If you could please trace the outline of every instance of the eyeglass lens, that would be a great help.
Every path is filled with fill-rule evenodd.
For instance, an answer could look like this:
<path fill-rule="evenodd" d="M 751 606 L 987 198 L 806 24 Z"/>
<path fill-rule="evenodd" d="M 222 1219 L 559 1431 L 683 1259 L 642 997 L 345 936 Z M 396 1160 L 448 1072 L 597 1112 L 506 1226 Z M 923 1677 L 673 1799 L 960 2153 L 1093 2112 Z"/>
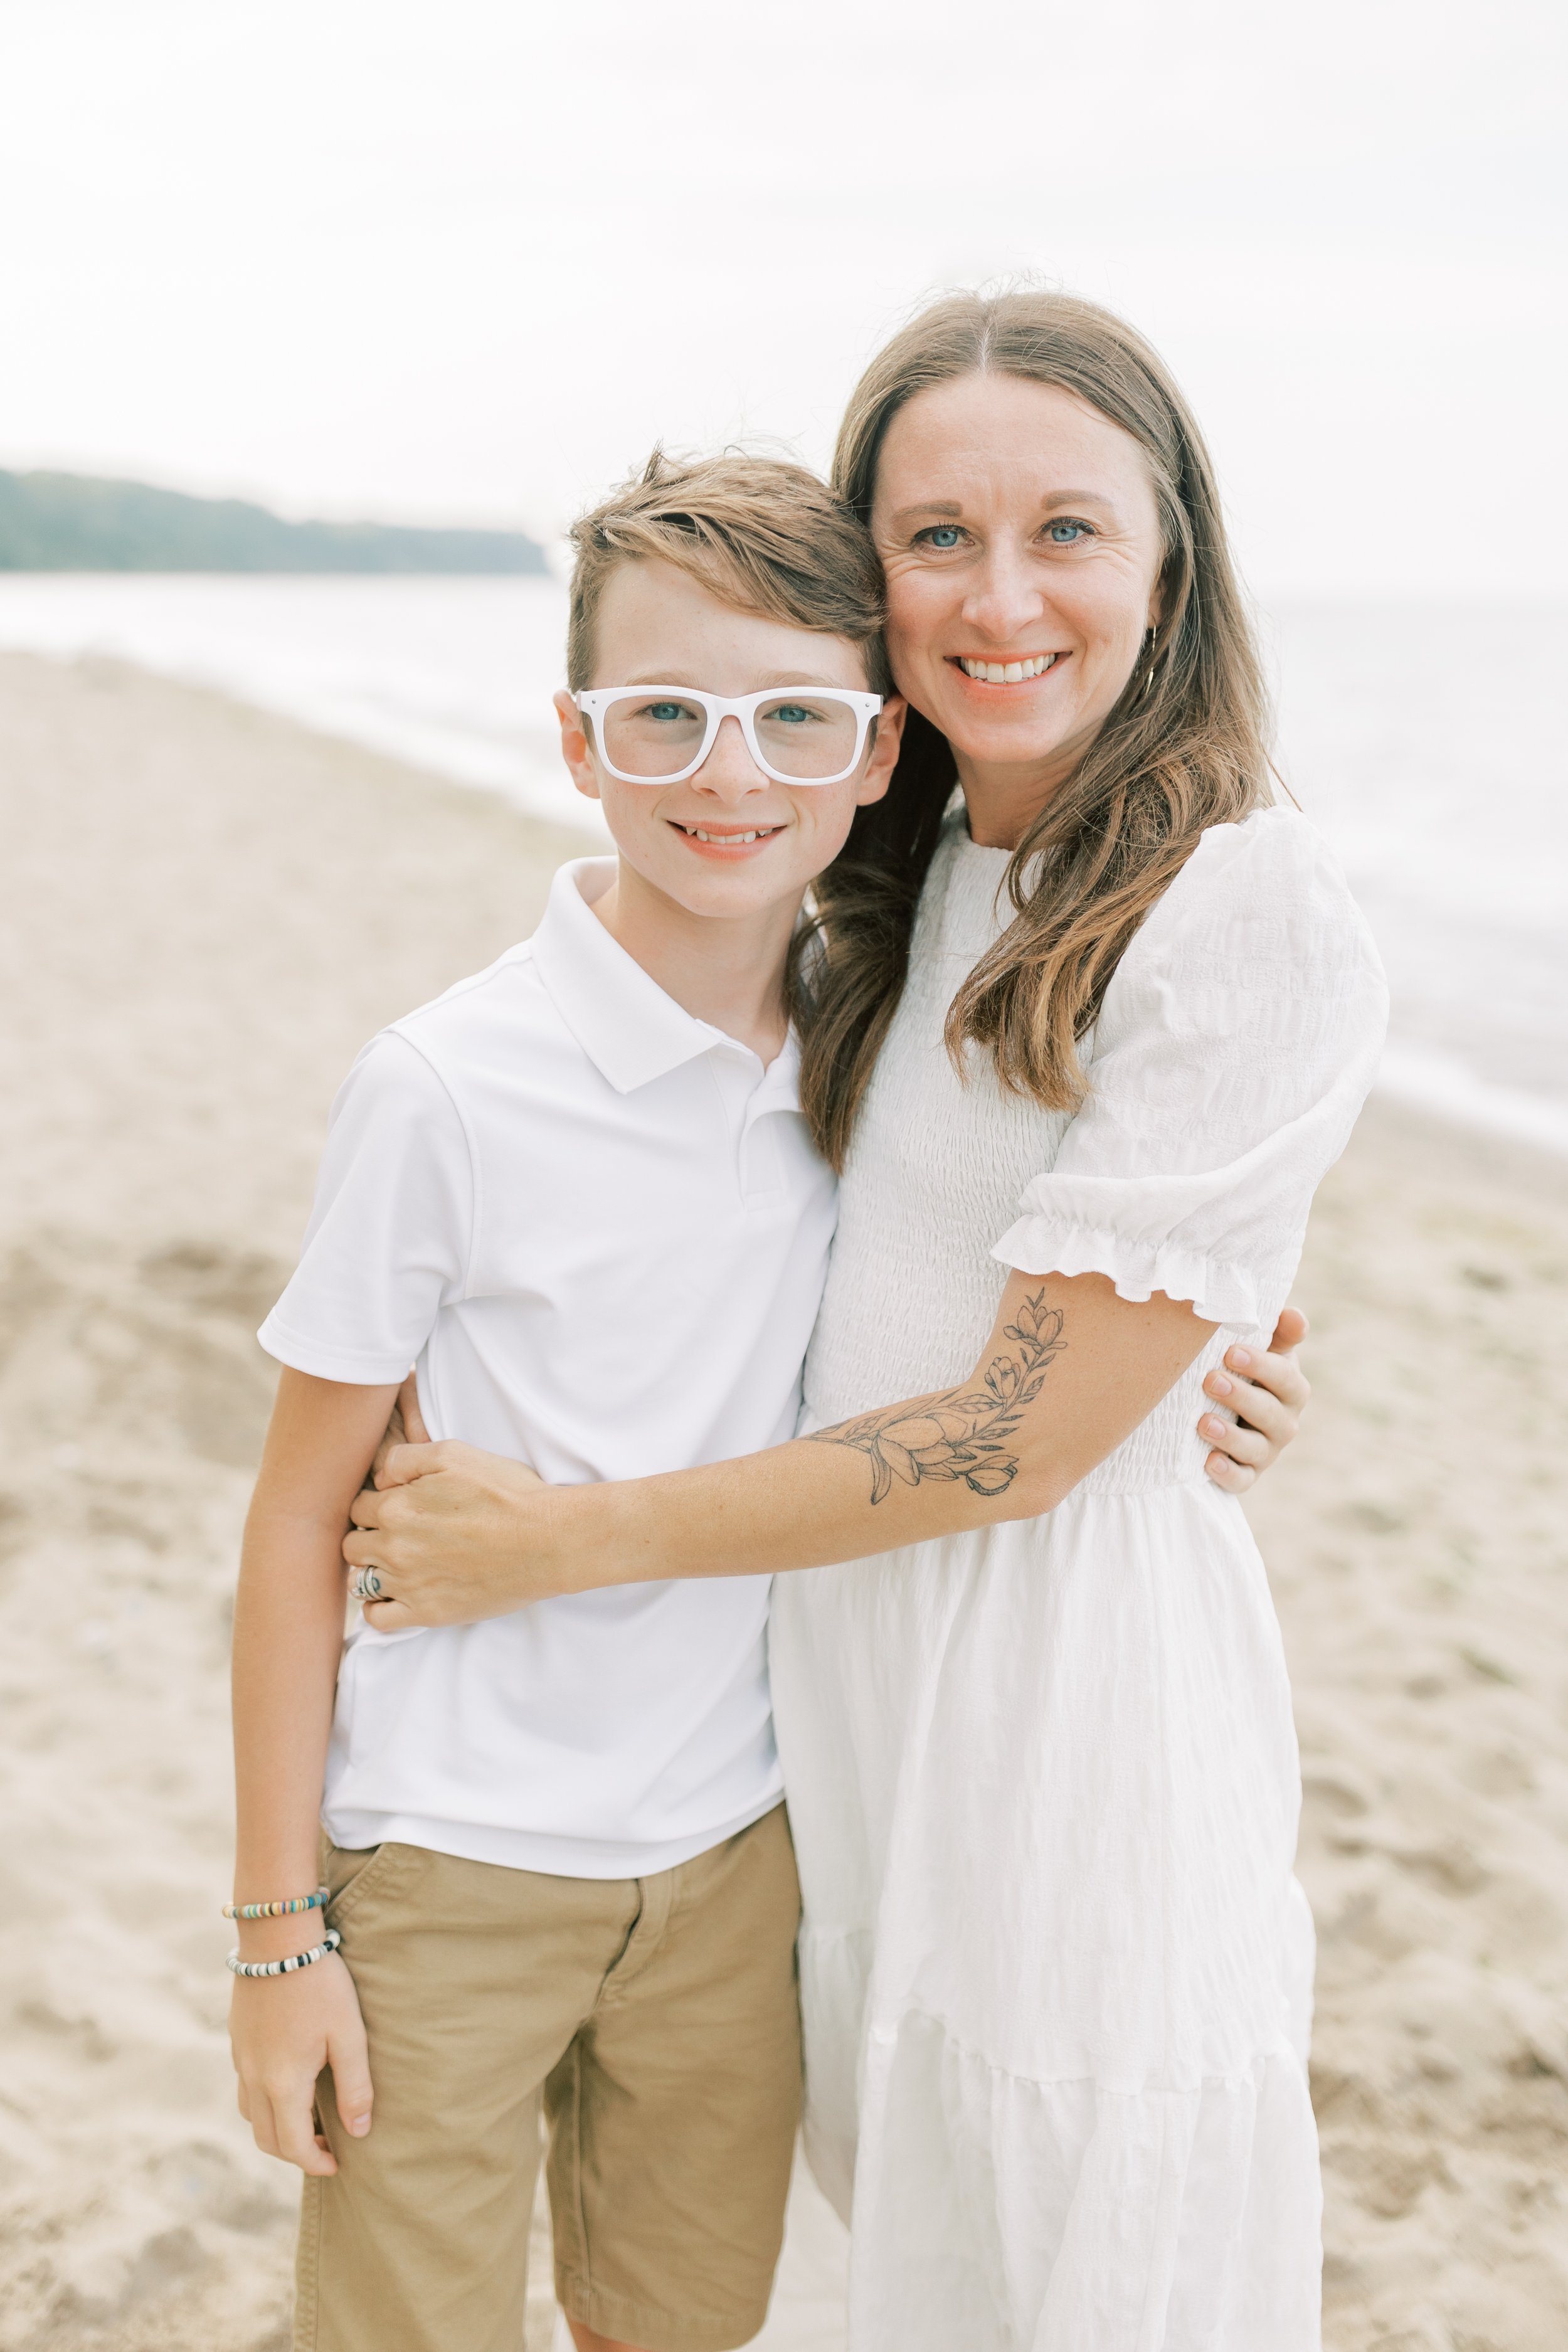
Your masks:
<path fill-rule="evenodd" d="M 756 705 L 752 723 L 763 759 L 783 774 L 806 782 L 840 775 L 854 761 L 858 722 L 853 708 L 830 698 L 795 688 Z M 604 711 L 604 746 L 611 765 L 626 773 L 653 780 L 680 772 L 699 753 L 707 720 L 701 704 L 677 698 L 648 699 L 634 695 L 617 699 Z"/>

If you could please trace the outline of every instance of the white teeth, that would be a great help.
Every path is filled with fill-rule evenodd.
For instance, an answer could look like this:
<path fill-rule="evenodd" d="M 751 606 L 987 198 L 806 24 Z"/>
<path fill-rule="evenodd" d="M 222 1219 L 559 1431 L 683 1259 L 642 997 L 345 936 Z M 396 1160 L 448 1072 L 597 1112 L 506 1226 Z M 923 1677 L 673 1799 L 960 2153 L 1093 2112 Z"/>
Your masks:
<path fill-rule="evenodd" d="M 719 835 L 710 833 L 700 828 L 688 828 L 690 836 L 705 843 L 726 846 L 745 845 L 754 842 L 760 837 L 758 831 L 753 830 L 743 833 Z"/>
<path fill-rule="evenodd" d="M 971 678 L 988 683 L 1005 683 L 1019 682 L 1040 675 L 1054 665 L 1058 656 L 1055 653 L 1005 664 L 990 663 L 965 656 L 960 658 L 960 666 Z"/>

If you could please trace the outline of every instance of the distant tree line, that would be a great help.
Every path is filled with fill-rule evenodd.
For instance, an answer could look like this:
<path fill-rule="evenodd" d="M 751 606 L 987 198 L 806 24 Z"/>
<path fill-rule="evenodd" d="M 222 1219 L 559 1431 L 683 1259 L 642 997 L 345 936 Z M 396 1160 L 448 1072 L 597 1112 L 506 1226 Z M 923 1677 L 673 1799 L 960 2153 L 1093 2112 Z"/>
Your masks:
<path fill-rule="evenodd" d="M 417 573 L 542 574 L 547 569 L 542 547 L 519 531 L 416 528 L 358 522 L 289 521 L 252 502 L 196 497 L 132 482 L 45 472 L 0 472 L 0 571 L 301 573 Z"/>

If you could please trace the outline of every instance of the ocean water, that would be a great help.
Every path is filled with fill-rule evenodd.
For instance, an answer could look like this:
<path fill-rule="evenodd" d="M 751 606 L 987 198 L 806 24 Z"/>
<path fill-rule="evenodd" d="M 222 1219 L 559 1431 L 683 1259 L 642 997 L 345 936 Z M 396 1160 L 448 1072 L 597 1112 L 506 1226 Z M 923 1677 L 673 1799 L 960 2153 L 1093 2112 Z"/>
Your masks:
<path fill-rule="evenodd" d="M 552 695 L 563 682 L 564 591 L 552 580 L 534 578 L 0 574 L 0 645 L 74 657 L 94 652 L 213 688 L 476 787 L 500 792 L 530 813 L 581 824 L 598 841 L 605 836 L 595 807 L 573 790 L 559 757 Z"/>
<path fill-rule="evenodd" d="M 1568 769 L 1553 688 L 1568 612 L 1560 607 L 1278 604 L 1265 617 L 1279 714 L 1279 769 L 1296 798 L 1337 847 L 1390 970 L 1394 1011 L 1383 1087 L 1422 1107 L 1568 1154 Z M 0 576 L 0 644 L 71 657 L 96 651 L 210 686 L 393 754 L 604 838 L 596 809 L 574 793 L 558 759 L 550 695 L 561 684 L 565 595 L 552 580 Z"/>
<path fill-rule="evenodd" d="M 1389 973 L 1394 1008 L 1381 1084 L 1386 1091 L 1476 1124 L 1568 1153 L 1568 762 L 1558 688 L 1568 607 L 1432 606 L 1283 605 L 1268 619 L 1277 679 L 1280 770 L 1299 801 L 1334 845 L 1374 931 Z"/>

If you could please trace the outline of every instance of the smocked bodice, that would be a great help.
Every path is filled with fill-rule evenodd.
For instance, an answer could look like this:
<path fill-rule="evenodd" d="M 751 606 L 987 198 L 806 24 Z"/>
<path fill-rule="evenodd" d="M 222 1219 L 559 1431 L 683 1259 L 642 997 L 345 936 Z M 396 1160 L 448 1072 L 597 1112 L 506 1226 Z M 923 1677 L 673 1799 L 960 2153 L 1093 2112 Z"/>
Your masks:
<path fill-rule="evenodd" d="M 963 1076 L 947 1053 L 943 1031 L 948 1009 L 961 983 L 1012 915 L 1003 887 L 1009 853 L 974 845 L 962 819 L 951 822 L 933 862 L 918 915 L 907 986 L 870 1083 L 841 1185 L 838 1225 L 826 1288 L 805 1366 L 805 1424 L 816 1428 L 884 1403 L 962 1381 L 975 1365 L 993 1325 L 1011 1269 L 992 1253 L 1015 1221 L 1030 1181 L 1052 1169 L 1072 1119 L 1004 1089 L 988 1054 L 970 1046 Z M 1222 1332 L 1139 1428 L 1084 1482 L 1079 1491 L 1129 1491 L 1199 1475 L 1207 1449 L 1195 1435 L 1203 1377 L 1233 1336 Z"/>

